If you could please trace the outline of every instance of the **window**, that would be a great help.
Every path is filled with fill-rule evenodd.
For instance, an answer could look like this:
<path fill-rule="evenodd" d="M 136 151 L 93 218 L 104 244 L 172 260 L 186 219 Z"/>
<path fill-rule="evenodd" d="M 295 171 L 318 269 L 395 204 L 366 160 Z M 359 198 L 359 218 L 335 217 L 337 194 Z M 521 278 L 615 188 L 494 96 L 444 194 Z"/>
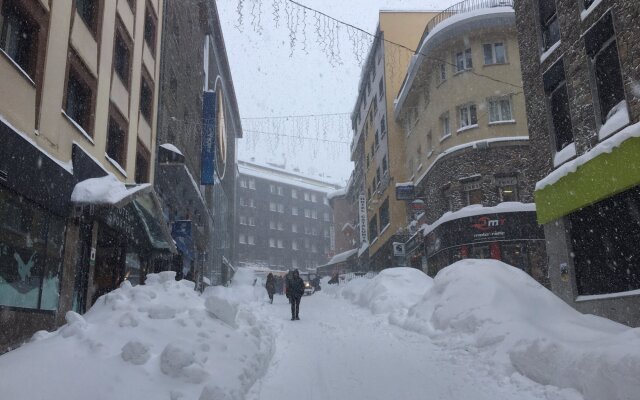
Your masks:
<path fill-rule="evenodd" d="M 381 229 L 383 229 L 390 223 L 389 216 L 389 201 L 390 200 L 386 199 L 381 206 L 379 211 L 380 225 Z"/>
<path fill-rule="evenodd" d="M 384 95 L 384 91 L 383 78 L 380 78 L 379 83 L 379 100 L 381 101 L 383 99 Z"/>
<path fill-rule="evenodd" d="M 246 188 L 247 186 L 246 180 L 245 179 L 241 179 L 240 182 L 240 187 L 242 188 Z"/>
<path fill-rule="evenodd" d="M 378 233 L 377 218 L 374 216 L 369 222 L 369 237 L 372 242 L 375 238 L 377 238 Z"/>
<path fill-rule="evenodd" d="M 271 220 L 269 224 L 269 227 L 271 230 L 275 230 L 276 228 L 276 222 L 272 220 Z"/>
<path fill-rule="evenodd" d="M 284 205 L 282 204 L 278 204 L 277 207 L 278 212 L 280 213 L 284 213 Z"/>
<path fill-rule="evenodd" d="M 432 132 L 430 129 L 429 132 L 428 131 L 426 141 L 427 143 L 427 155 L 430 155 L 433 150 L 433 147 Z"/>
<path fill-rule="evenodd" d="M 136 155 L 135 174 L 135 183 L 149 183 L 150 159 L 150 153 L 139 140 L 137 143 Z"/>
<path fill-rule="evenodd" d="M 539 12 L 543 43 L 543 50 L 547 50 L 560 40 L 560 33 L 556 10 L 556 5 L 555 0 L 539 0 Z"/>
<path fill-rule="evenodd" d="M 455 60 L 456 72 L 462 72 L 473 68 L 472 61 L 472 57 L 471 50 L 469 47 L 468 49 L 455 53 Z"/>
<path fill-rule="evenodd" d="M 574 141 L 573 136 L 568 94 L 565 77 L 563 61 L 561 58 L 557 63 L 552 66 L 543 76 L 544 89 L 548 99 L 550 118 L 553 126 L 555 147 L 556 151 L 559 151 Z"/>
<path fill-rule="evenodd" d="M 293 233 L 297 233 L 298 231 L 298 229 L 297 224 L 292 224 L 291 226 L 291 230 Z"/>
<path fill-rule="evenodd" d="M 446 66 L 444 63 L 440 63 L 438 67 L 438 72 L 439 70 L 438 77 L 438 82 L 440 83 L 444 82 L 447 78 L 446 70 Z"/>
<path fill-rule="evenodd" d="M 239 198 L 240 204 L 240 206 L 245 206 L 245 199 L 242 197 Z"/>
<path fill-rule="evenodd" d="M 386 172 L 388 168 L 387 158 L 386 154 L 383 158 L 382 163 L 382 168 L 383 172 Z"/>
<path fill-rule="evenodd" d="M 311 194 L 311 201 L 315 203 L 316 201 L 317 203 L 317 198 L 316 194 Z"/>
<path fill-rule="evenodd" d="M 445 112 L 440 118 L 441 132 L 441 138 L 445 138 L 451 136 L 449 112 Z"/>
<path fill-rule="evenodd" d="M 380 167 L 379 167 L 376 169 L 376 173 L 377 185 L 379 185 L 381 180 L 381 174 Z"/>
<path fill-rule="evenodd" d="M 328 205 L 329 205 L 329 200 L 327 196 L 323 196 L 323 204 Z"/>
<path fill-rule="evenodd" d="M 496 181 L 498 185 L 499 189 L 500 201 L 505 202 L 509 202 L 518 201 L 517 178 L 513 177 L 504 177 L 502 178 L 497 178 Z"/>
<path fill-rule="evenodd" d="M 95 36 L 98 30 L 98 21 L 99 1 L 93 0 L 75 0 L 76 10 L 78 14 L 87 26 L 92 34 Z"/>
<path fill-rule="evenodd" d="M 283 187 L 279 186 L 277 187 L 278 195 L 283 196 Z"/>
<path fill-rule="evenodd" d="M 272 202 L 270 202 L 269 207 L 270 211 L 274 211 L 273 212 L 277 211 L 277 207 L 276 203 Z"/>
<path fill-rule="evenodd" d="M 305 192 L 304 195 L 304 199 L 305 201 L 309 201 L 310 197 L 308 192 Z"/>
<path fill-rule="evenodd" d="M 249 199 L 249 206 L 253 208 L 255 208 L 256 207 L 255 202 L 255 200 L 253 199 Z"/>
<path fill-rule="evenodd" d="M 326 213 L 326 211 L 323 215 L 325 223 L 326 222 L 330 222 L 330 218 L 329 213 Z"/>
<path fill-rule="evenodd" d="M 594 25 L 585 35 L 585 44 L 587 53 L 591 59 L 593 74 L 594 72 L 597 94 L 597 99 L 599 104 L 600 118 L 601 123 L 605 123 L 610 112 L 616 105 L 625 100 L 624 86 L 619 61 L 616 38 L 611 13 L 609 12 Z"/>
<path fill-rule="evenodd" d="M 48 213 L 34 204 L 0 186 L 0 235 L 3 239 L 0 243 L 0 306 L 57 311 L 60 294 L 60 276 L 62 269 L 62 260 L 65 226 L 64 220 Z"/>
<path fill-rule="evenodd" d="M 248 225 L 251 226 L 256 226 L 255 222 L 255 218 L 251 217 L 249 217 L 248 220 Z"/>
<path fill-rule="evenodd" d="M 295 216 L 299 215 L 298 212 L 298 208 L 296 207 L 292 207 L 292 215 L 297 215 Z"/>
<path fill-rule="evenodd" d="M 469 128 L 477 125 L 477 115 L 476 108 L 475 104 L 467 104 L 469 105 L 462 106 L 458 108 L 459 114 L 459 129 Z"/>
<path fill-rule="evenodd" d="M 466 205 L 478 204 L 482 204 L 482 193 L 481 184 L 480 180 L 475 182 L 469 183 L 464 185 L 464 190 L 466 194 Z"/>
<path fill-rule="evenodd" d="M 245 235 L 243 234 L 239 234 L 239 243 L 241 244 L 245 244 L 246 242 Z"/>
<path fill-rule="evenodd" d="M 283 231 L 284 229 L 283 223 L 282 222 L 278 222 L 277 224 L 277 228 L 279 231 Z"/>
<path fill-rule="evenodd" d="M 122 169 L 126 169 L 127 146 L 128 132 L 126 120 L 120 114 L 113 106 L 111 106 L 108 127 L 106 151 L 110 159 L 118 163 Z"/>
<path fill-rule="evenodd" d="M 292 250 L 298 250 L 298 246 L 297 241 L 293 240 L 292 243 Z"/>
<path fill-rule="evenodd" d="M 42 28 L 22 3 L 16 0 L 5 1 L 0 3 L 1 7 L 0 12 L 0 47 L 32 80 L 36 80 L 36 71 L 37 67 L 39 46 L 42 46 L 39 39 L 39 32 Z"/>
<path fill-rule="evenodd" d="M 284 247 L 283 242 L 283 240 L 282 239 L 278 239 L 277 242 L 277 247 L 281 249 Z"/>
<path fill-rule="evenodd" d="M 127 89 L 129 88 L 129 84 L 131 64 L 130 62 L 131 56 L 132 43 L 127 34 L 121 22 L 118 20 L 116 24 L 116 33 L 114 43 L 113 68 L 115 72 Z"/>
<path fill-rule="evenodd" d="M 506 56 L 504 44 L 505 43 L 499 42 L 496 43 L 486 44 L 483 45 L 484 55 L 484 65 L 502 64 L 506 64 Z"/>
<path fill-rule="evenodd" d="M 316 219 L 318 218 L 317 214 L 317 210 L 311 210 L 311 218 Z"/>
<path fill-rule="evenodd" d="M 304 209 L 304 215 L 306 218 L 310 218 L 311 214 L 310 210 L 308 209 Z"/>
<path fill-rule="evenodd" d="M 248 183 L 249 184 L 249 188 L 253 190 L 257 189 L 256 188 L 255 184 L 255 180 L 254 179 L 250 179 Z"/>
<path fill-rule="evenodd" d="M 271 184 L 270 185 L 270 192 L 271 194 L 275 194 L 276 193 L 276 189 L 275 185 Z"/>
<path fill-rule="evenodd" d="M 65 111 L 66 115 L 79 125 L 86 134 L 93 137 L 94 106 L 95 98 L 94 91 L 96 87 L 96 80 L 86 68 L 75 53 L 69 52 L 69 58 L 65 106 Z"/>
<path fill-rule="evenodd" d="M 297 193 L 297 192 L 294 188 L 293 190 L 292 188 L 291 193 L 292 198 L 296 199 L 298 198 Z"/>
<path fill-rule="evenodd" d="M 153 95 L 153 85 L 145 70 L 142 75 L 141 83 L 140 102 L 140 111 L 143 116 L 147 122 L 151 125 L 153 109 L 154 100 Z"/>
<path fill-rule="evenodd" d="M 376 150 L 379 146 L 379 130 L 376 130 L 375 137 L 375 142 L 374 140 L 375 148 Z"/>
<path fill-rule="evenodd" d="M 274 248 L 276 247 L 276 242 L 274 238 L 270 238 L 269 241 L 269 247 Z"/>
<path fill-rule="evenodd" d="M 504 98 L 489 99 L 488 103 L 489 109 L 489 122 L 513 121 L 513 118 L 511 108 L 511 102 L 509 97 L 502 97 Z"/>
<path fill-rule="evenodd" d="M 372 160 L 375 154 L 375 150 L 374 143 L 372 143 L 371 146 L 371 156 Z"/>
<path fill-rule="evenodd" d="M 386 122 L 384 117 L 382 117 L 381 122 L 381 127 L 382 137 L 384 137 L 384 134 L 385 136 L 387 131 L 386 126 Z"/>
<path fill-rule="evenodd" d="M 255 237 L 252 235 L 248 235 L 247 241 L 249 245 L 255 245 Z"/>
<path fill-rule="evenodd" d="M 147 2 L 145 9 L 144 34 L 144 39 L 152 54 L 155 54 L 156 40 L 156 28 L 157 24 L 155 15 L 149 2 Z"/>

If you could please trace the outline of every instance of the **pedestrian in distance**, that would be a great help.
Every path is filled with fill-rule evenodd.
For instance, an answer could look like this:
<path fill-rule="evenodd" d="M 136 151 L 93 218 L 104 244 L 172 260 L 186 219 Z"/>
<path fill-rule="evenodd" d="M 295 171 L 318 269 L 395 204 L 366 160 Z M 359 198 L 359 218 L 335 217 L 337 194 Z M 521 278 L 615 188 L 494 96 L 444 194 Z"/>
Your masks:
<path fill-rule="evenodd" d="M 273 304 L 273 300 L 275 292 L 275 279 L 272 273 L 269 273 L 267 277 L 265 287 L 267 291 L 270 301 L 271 304 Z"/>
<path fill-rule="evenodd" d="M 303 297 L 305 288 L 304 281 L 300 277 L 297 269 L 293 271 L 292 278 L 288 282 L 287 289 L 287 293 L 290 299 L 291 307 L 291 313 L 292 315 L 291 320 L 299 320 L 299 309 L 301 298 Z"/>
<path fill-rule="evenodd" d="M 285 276 L 284 281 L 284 291 L 286 296 L 290 303 L 291 303 L 291 298 L 289 288 L 293 275 L 293 271 L 289 270 Z"/>

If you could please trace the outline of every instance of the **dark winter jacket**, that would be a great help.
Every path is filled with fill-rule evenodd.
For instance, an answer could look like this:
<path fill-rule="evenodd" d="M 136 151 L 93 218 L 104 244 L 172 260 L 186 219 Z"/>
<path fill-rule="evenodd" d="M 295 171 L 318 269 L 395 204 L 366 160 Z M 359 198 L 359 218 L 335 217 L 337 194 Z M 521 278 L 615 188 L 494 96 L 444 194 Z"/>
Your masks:
<path fill-rule="evenodd" d="M 287 294 L 295 298 L 301 298 L 304 294 L 305 287 L 304 282 L 298 275 L 293 275 L 290 281 L 288 281 L 287 290 Z"/>
<path fill-rule="evenodd" d="M 269 276 L 267 279 L 266 285 L 265 286 L 268 293 L 270 295 L 275 293 L 275 279 L 273 276 Z"/>

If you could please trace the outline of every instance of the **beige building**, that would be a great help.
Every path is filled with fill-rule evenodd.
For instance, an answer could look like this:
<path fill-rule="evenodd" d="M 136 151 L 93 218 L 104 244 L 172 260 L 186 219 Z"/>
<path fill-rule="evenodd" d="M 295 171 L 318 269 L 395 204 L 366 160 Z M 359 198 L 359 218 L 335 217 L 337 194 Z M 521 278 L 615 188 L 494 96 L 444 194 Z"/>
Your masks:
<path fill-rule="evenodd" d="M 391 243 L 398 230 L 406 225 L 405 203 L 396 201 L 394 189 L 396 182 L 403 182 L 406 178 L 404 163 L 405 138 L 401 131 L 401 127 L 393 117 L 394 100 L 401 85 L 415 49 L 427 23 L 436 14 L 432 12 L 414 11 L 381 11 L 379 15 L 379 23 L 376 37 L 362 72 L 358 98 L 352 116 L 354 131 L 354 144 L 351 151 L 364 151 L 361 162 L 356 162 L 356 168 L 362 168 L 362 173 L 356 170 L 356 175 L 363 175 L 362 193 L 366 195 L 367 203 L 367 235 L 361 235 L 360 240 L 368 244 L 369 267 L 377 270 L 390 266 Z M 352 159 L 358 159 L 358 155 L 352 155 Z"/>
<path fill-rule="evenodd" d="M 429 22 L 395 103 L 394 118 L 403 128 L 403 136 L 406 141 L 404 163 L 407 181 L 398 190 L 415 195 L 406 199 L 412 204 L 409 218 L 420 219 L 408 225 L 413 236 L 404 245 L 406 261 L 433 276 L 441 269 L 462 258 L 489 258 L 501 260 L 526 271 L 543 284 L 549 285 L 543 231 L 536 221 L 533 200 L 533 184 L 527 162 L 530 157 L 529 141 L 514 12 L 511 1 L 501 2 L 498 8 L 492 0 L 481 1 L 467 0 L 453 6 Z"/>
<path fill-rule="evenodd" d="M 153 188 L 147 184 L 153 176 L 162 14 L 162 0 L 54 0 L 0 0 L 0 201 L 0 312 L 0 352 L 16 344 L 37 330 L 54 328 L 63 321 L 67 310 L 82 312 L 101 294 L 114 288 L 125 278 L 137 283 L 155 266 L 162 253 L 176 250 L 164 225 Z M 76 185 L 91 178 L 102 178 L 98 185 L 85 185 L 84 189 L 109 186 L 109 191 L 71 199 Z"/>

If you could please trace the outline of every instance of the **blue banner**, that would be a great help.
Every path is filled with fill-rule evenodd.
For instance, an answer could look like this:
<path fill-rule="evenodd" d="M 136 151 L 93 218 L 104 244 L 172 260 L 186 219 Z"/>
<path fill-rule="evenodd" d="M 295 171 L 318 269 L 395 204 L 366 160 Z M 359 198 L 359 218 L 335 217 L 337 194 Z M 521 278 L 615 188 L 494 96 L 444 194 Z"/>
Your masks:
<path fill-rule="evenodd" d="M 193 260 L 194 258 L 193 244 L 192 229 L 192 220 L 181 220 L 173 222 L 171 235 L 174 240 L 179 251 L 183 254 L 186 259 Z"/>
<path fill-rule="evenodd" d="M 203 94 L 203 120 L 202 143 L 201 166 L 201 185 L 213 185 L 215 182 L 215 141 L 216 127 L 217 105 L 217 97 L 215 91 L 205 91 Z"/>

